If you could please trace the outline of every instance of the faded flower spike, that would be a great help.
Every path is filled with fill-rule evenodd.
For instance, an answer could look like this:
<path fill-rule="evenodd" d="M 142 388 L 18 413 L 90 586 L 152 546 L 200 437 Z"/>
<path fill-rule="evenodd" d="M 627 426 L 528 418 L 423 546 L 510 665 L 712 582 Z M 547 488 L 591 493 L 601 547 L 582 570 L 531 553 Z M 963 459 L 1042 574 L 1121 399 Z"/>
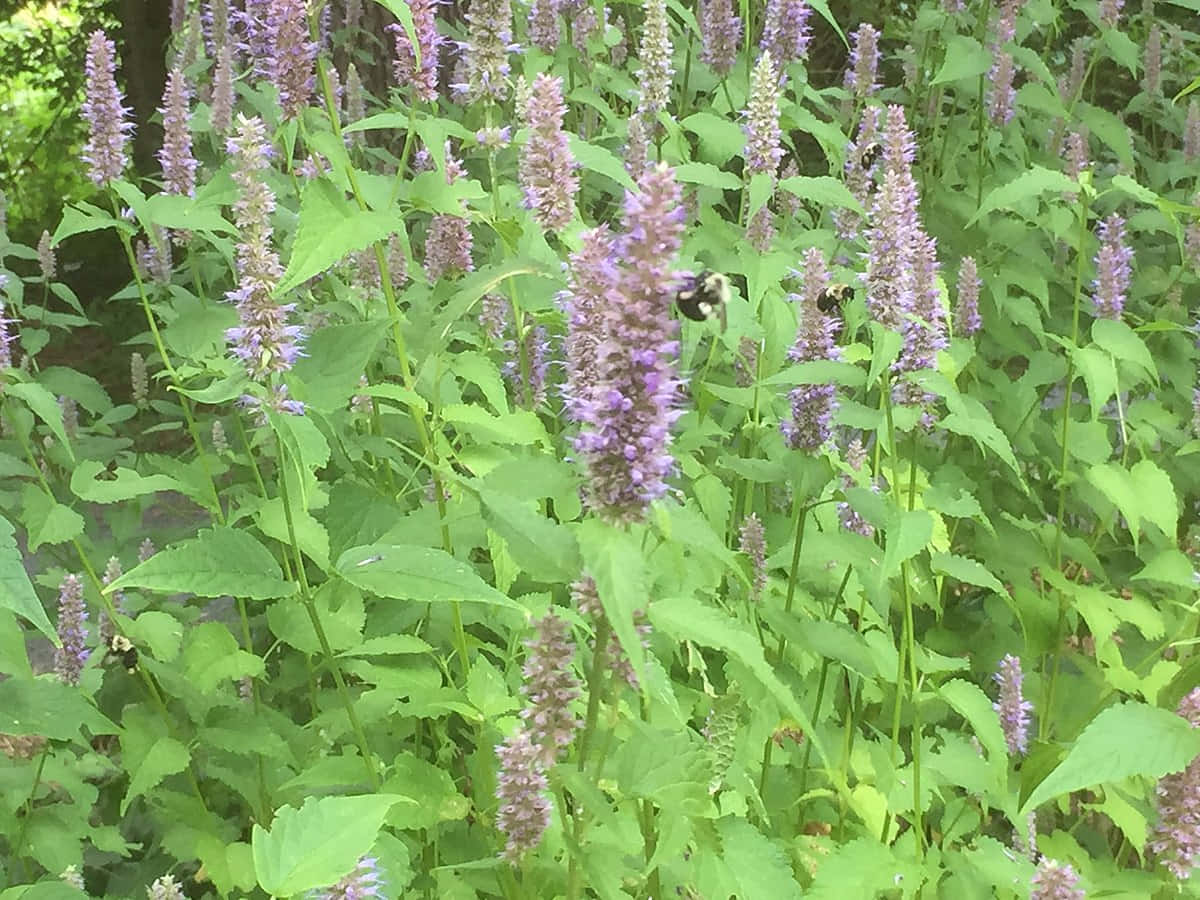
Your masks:
<path fill-rule="evenodd" d="M 461 46 L 465 68 L 465 82 L 453 86 L 456 92 L 464 101 L 471 102 L 488 98 L 498 101 L 506 99 L 509 92 L 507 80 L 510 70 L 508 55 L 518 48 L 513 44 L 512 28 L 513 14 L 510 0 L 472 0 L 465 15 L 468 24 L 467 41 Z"/>
<path fill-rule="evenodd" d="M 36 250 L 40 270 L 43 281 L 48 283 L 55 278 L 57 271 L 56 257 L 49 232 L 44 230 L 39 240 Z"/>
<path fill-rule="evenodd" d="M 993 675 L 993 679 L 999 686 L 999 697 L 993 707 L 999 714 L 1002 728 L 1010 753 L 1023 755 L 1027 752 L 1028 740 L 1029 715 L 1033 708 L 1032 704 L 1024 699 L 1022 693 L 1023 676 L 1020 659 L 1011 655 L 1006 655 L 1001 661 L 997 672 Z"/>
<path fill-rule="evenodd" d="M 1132 276 L 1131 264 L 1134 256 L 1133 250 L 1126 244 L 1125 221 L 1120 215 L 1114 213 L 1099 223 L 1097 234 L 1101 244 L 1094 261 L 1097 273 L 1093 286 L 1094 316 L 1117 320 L 1121 318 Z"/>
<path fill-rule="evenodd" d="M 975 259 L 970 256 L 962 258 L 957 283 L 957 306 L 955 312 L 955 330 L 960 337 L 969 337 L 977 333 L 982 327 L 978 304 L 981 284 Z"/>
<path fill-rule="evenodd" d="M 148 377 L 144 357 L 139 352 L 132 352 L 130 358 L 131 396 L 135 406 L 139 409 L 146 409 L 148 405 Z"/>
<path fill-rule="evenodd" d="M 531 209 L 536 222 L 547 230 L 560 231 L 570 224 L 574 214 L 574 199 L 579 187 L 576 165 L 569 149 L 567 136 L 561 127 L 567 110 L 562 98 L 562 80 L 539 73 L 533 82 L 531 95 L 525 107 L 525 114 L 530 136 L 522 151 L 519 172 L 526 208 Z"/>
<path fill-rule="evenodd" d="M 100 29 L 92 32 L 85 62 L 86 80 L 86 99 L 80 109 L 89 126 L 89 136 L 81 158 L 88 164 L 89 176 L 93 182 L 102 187 L 121 177 L 127 162 L 127 146 L 133 125 L 127 118 L 129 110 L 123 106 L 122 97 L 115 80 L 115 46 Z"/>
<path fill-rule="evenodd" d="M 85 644 L 87 633 L 86 625 L 87 615 L 83 593 L 83 584 L 77 575 L 67 574 L 61 582 L 58 609 L 57 633 L 62 645 L 55 651 L 55 672 L 64 684 L 75 686 L 79 684 L 81 672 L 90 654 Z"/>
<path fill-rule="evenodd" d="M 751 560 L 752 570 L 751 602 L 757 604 L 761 599 L 767 585 L 766 550 L 765 528 L 756 513 L 751 513 L 742 523 L 739 532 L 739 550 Z"/>
<path fill-rule="evenodd" d="M 1086 892 L 1076 887 L 1080 877 L 1069 864 L 1061 864 L 1056 861 L 1043 857 L 1040 861 L 1031 883 L 1032 890 L 1029 900 L 1084 900 Z"/>
<path fill-rule="evenodd" d="M 168 874 L 156 879 L 147 890 L 148 900 L 187 900 L 182 888 L 172 875 Z"/>
<path fill-rule="evenodd" d="M 549 786 L 540 758 L 540 751 L 526 730 L 520 729 L 495 749 L 501 767 L 497 777 L 496 796 L 499 802 L 496 818 L 496 827 L 508 838 L 502 856 L 512 863 L 519 862 L 525 853 L 537 846 L 550 822 L 551 806 L 546 796 Z"/>
<path fill-rule="evenodd" d="M 540 747 L 539 761 L 548 768 L 556 762 L 562 750 L 570 744 L 580 724 L 569 705 L 580 695 L 579 684 L 572 670 L 576 646 L 569 636 L 567 623 L 551 611 L 536 623 L 537 636 L 525 644 L 529 651 L 523 671 L 529 704 L 521 713 L 532 741 Z"/>
<path fill-rule="evenodd" d="M 1147 845 L 1151 851 L 1178 880 L 1189 878 L 1200 854 L 1200 757 L 1196 757 L 1183 771 L 1162 776 L 1156 788 L 1158 820 Z M 1200 727 L 1200 688 L 1195 688 L 1178 704 L 1177 713 L 1195 728 Z"/>
<path fill-rule="evenodd" d="M 644 0 L 645 15 L 640 48 L 641 67 L 636 75 L 641 87 L 641 99 L 638 109 L 652 120 L 659 111 L 667 108 L 673 74 L 670 29 L 666 0 Z"/>

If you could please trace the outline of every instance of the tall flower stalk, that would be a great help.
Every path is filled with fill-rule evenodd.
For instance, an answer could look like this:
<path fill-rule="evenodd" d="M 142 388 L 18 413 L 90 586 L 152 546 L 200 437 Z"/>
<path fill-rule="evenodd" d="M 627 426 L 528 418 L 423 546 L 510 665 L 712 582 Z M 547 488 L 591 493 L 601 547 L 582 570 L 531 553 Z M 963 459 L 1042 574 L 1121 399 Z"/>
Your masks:
<path fill-rule="evenodd" d="M 436 19 L 436 0 L 408 0 L 412 16 L 416 43 L 415 47 L 402 26 L 398 24 L 390 25 L 395 41 L 394 73 L 397 83 L 403 88 L 411 88 L 418 100 L 431 103 L 437 99 L 438 71 L 442 39 L 437 30 Z"/>
<path fill-rule="evenodd" d="M 566 108 L 562 95 L 562 79 L 539 73 L 533 82 L 531 96 L 525 107 L 525 116 L 530 136 L 522 152 L 519 169 L 519 176 L 523 191 L 525 207 L 532 210 L 535 221 L 546 230 L 560 231 L 570 224 L 574 214 L 574 199 L 579 187 L 579 180 L 563 126 Z"/>
<path fill-rule="evenodd" d="M 743 128 L 747 136 L 745 156 L 745 171 L 748 178 L 764 174 L 770 178 L 773 192 L 783 154 L 779 118 L 779 83 L 770 52 L 763 52 L 752 74 L 750 97 Z M 752 245 L 760 251 L 767 251 L 775 232 L 773 214 L 765 202 L 762 207 L 752 213 L 747 224 L 747 233 Z"/>
<path fill-rule="evenodd" d="M 675 465 L 669 449 L 671 426 L 680 413 L 675 408 L 678 380 L 673 360 L 678 352 L 677 326 L 669 311 L 679 277 L 672 267 L 682 236 L 683 211 L 680 189 L 670 168 L 659 164 L 640 179 L 637 192 L 627 192 L 625 203 L 625 231 L 612 243 L 612 254 L 605 265 L 617 268 L 611 291 L 619 302 L 606 303 L 594 312 L 600 326 L 594 359 L 595 374 L 587 397 L 575 396 L 575 413 L 584 424 L 574 444 L 588 465 L 588 504 L 602 518 L 617 522 L 643 519 L 649 504 L 666 493 L 666 477 Z M 575 386 L 581 382 L 580 373 L 568 372 L 568 384 Z M 576 280 L 592 275 L 576 272 Z"/>
<path fill-rule="evenodd" d="M 828 285 L 829 278 L 824 258 L 818 249 L 810 248 L 803 257 L 804 276 L 802 293 L 795 297 L 799 318 L 799 326 L 795 342 L 788 355 L 790 360 L 797 363 L 840 359 L 840 351 L 834 340 L 836 322 L 819 309 L 818 297 Z M 791 418 L 781 422 L 780 428 L 788 447 L 808 451 L 818 450 L 832 435 L 832 419 L 837 407 L 836 388 L 831 382 L 797 386 L 790 392 Z"/>
<path fill-rule="evenodd" d="M 128 160 L 127 147 L 133 127 L 115 79 L 115 45 L 102 30 L 96 30 L 91 35 L 85 63 L 86 83 L 82 113 L 89 126 L 89 135 L 81 158 L 87 163 L 89 177 L 96 184 L 102 187 L 121 177 Z"/>

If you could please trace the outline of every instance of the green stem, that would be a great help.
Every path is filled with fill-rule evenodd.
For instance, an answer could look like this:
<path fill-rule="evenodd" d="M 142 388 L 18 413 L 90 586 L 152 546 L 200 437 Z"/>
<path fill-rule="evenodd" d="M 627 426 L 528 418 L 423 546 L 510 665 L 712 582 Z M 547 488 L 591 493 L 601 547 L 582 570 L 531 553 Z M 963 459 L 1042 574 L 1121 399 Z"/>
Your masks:
<path fill-rule="evenodd" d="M 11 850 L 11 857 L 14 861 L 23 859 L 21 853 L 27 833 L 29 821 L 32 817 L 34 797 L 40 784 L 46 760 L 50 751 L 50 742 L 47 740 L 43 747 L 35 772 L 29 795 L 24 804 L 25 813 L 21 820 L 19 829 Z"/>
<path fill-rule="evenodd" d="M 296 538 L 293 514 L 287 483 L 287 452 L 282 441 L 276 439 L 280 460 L 280 469 L 278 481 L 288 534 L 304 606 L 320 645 L 326 663 L 334 679 L 336 687 L 359 747 L 372 789 L 378 792 L 380 780 L 366 736 L 355 710 L 338 661 L 333 652 L 313 599 L 307 578 L 301 549 Z"/>

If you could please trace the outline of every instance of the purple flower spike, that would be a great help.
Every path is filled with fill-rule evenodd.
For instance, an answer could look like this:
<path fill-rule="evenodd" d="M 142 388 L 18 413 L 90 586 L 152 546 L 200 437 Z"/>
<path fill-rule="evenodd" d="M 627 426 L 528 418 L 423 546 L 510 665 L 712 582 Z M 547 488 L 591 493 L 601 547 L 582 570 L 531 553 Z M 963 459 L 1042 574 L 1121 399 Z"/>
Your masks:
<path fill-rule="evenodd" d="M 1111 28 L 1116 28 L 1119 24 L 1121 11 L 1124 4 L 1124 0 L 1101 0 L 1099 7 L 1099 17 L 1102 25 Z"/>
<path fill-rule="evenodd" d="M 88 164 L 90 180 L 102 187 L 121 177 L 127 162 L 127 146 L 133 126 L 127 118 L 129 111 L 122 103 L 123 98 L 115 82 L 115 47 L 102 30 L 95 30 L 91 36 L 85 64 L 86 80 L 86 98 L 81 110 L 89 126 L 89 137 L 81 157 Z"/>
<path fill-rule="evenodd" d="M 742 20 L 735 15 L 732 0 L 700 0 L 699 21 L 702 40 L 701 61 L 708 65 L 721 78 L 727 77 L 733 67 L 742 37 Z"/>
<path fill-rule="evenodd" d="M 1000 51 L 995 56 L 995 61 L 989 77 L 991 88 L 989 111 L 989 118 L 993 125 L 1000 126 L 1008 124 L 1014 115 L 1014 104 L 1016 93 L 1013 85 L 1015 74 L 1015 63 L 1011 53 Z"/>
<path fill-rule="evenodd" d="M 1150 850 L 1176 878 L 1182 881 L 1190 876 L 1200 853 L 1200 757 L 1196 757 L 1183 771 L 1169 774 L 1161 778 L 1156 788 L 1158 820 L 1148 844 Z M 1200 688 L 1195 688 L 1180 701 L 1177 711 L 1193 728 L 1200 727 Z"/>
<path fill-rule="evenodd" d="M 221 135 L 227 134 L 232 124 L 233 90 L 232 52 L 227 45 L 223 45 L 218 52 L 216 68 L 213 77 L 212 98 L 210 110 L 210 119 L 214 131 Z"/>
<path fill-rule="evenodd" d="M 815 248 L 809 248 L 804 257 L 804 292 L 797 298 L 800 321 L 795 343 L 788 355 L 790 360 L 797 363 L 840 359 L 840 351 L 835 342 L 836 322 L 820 310 L 817 300 L 829 282 L 824 256 Z M 780 428 L 787 445 L 793 449 L 813 451 L 824 445 L 831 437 L 833 416 L 837 408 L 836 387 L 832 384 L 810 384 L 797 387 L 790 392 L 791 418 L 780 423 Z"/>
<path fill-rule="evenodd" d="M 598 380 L 598 359 L 605 325 L 604 310 L 608 305 L 620 302 L 619 285 L 620 273 L 615 261 L 613 238 L 605 225 L 583 232 L 580 241 L 580 249 L 570 257 L 570 289 L 562 301 L 569 324 L 564 345 L 566 361 L 566 382 L 563 388 L 565 411 L 569 419 L 577 423 L 586 422 L 594 399 Z"/>
<path fill-rule="evenodd" d="M 234 207 L 234 218 L 240 234 L 236 260 L 239 287 L 226 293 L 226 298 L 236 304 L 241 324 L 225 332 L 236 356 L 243 361 L 252 380 L 265 382 L 270 374 L 289 370 L 301 354 L 299 343 L 303 330 L 286 322 L 295 304 L 277 304 L 271 294 L 282 275 L 282 266 L 272 244 L 273 230 L 270 219 L 275 207 L 275 198 L 265 180 L 269 167 L 270 148 L 266 141 L 266 129 L 261 119 L 238 115 L 236 134 L 227 141 L 227 151 L 234 160 L 233 179 L 240 189 L 240 196 Z"/>
<path fill-rule="evenodd" d="M 64 684 L 76 686 L 80 683 L 80 675 L 90 653 L 85 644 L 87 633 L 86 623 L 87 615 L 83 594 L 83 585 L 79 577 L 73 574 L 67 574 L 60 585 L 57 631 L 62 646 L 55 651 L 55 672 Z"/>
<path fill-rule="evenodd" d="M 560 40 L 559 3 L 555 0 L 532 0 L 529 13 L 527 32 L 529 41 L 545 53 L 554 54 Z"/>
<path fill-rule="evenodd" d="M 488 98 L 502 102 L 508 95 L 507 78 L 510 71 L 508 54 L 518 48 L 513 44 L 512 27 L 513 16 L 510 0 L 471 0 L 466 16 L 468 27 L 467 40 L 462 49 L 465 68 L 465 81 L 457 92 L 467 103 Z"/>
<path fill-rule="evenodd" d="M 600 313 L 604 328 L 596 356 L 596 378 L 592 397 L 579 412 L 585 424 L 574 445 L 587 462 L 589 478 L 587 495 L 590 506 L 604 519 L 615 522 L 642 520 L 649 504 L 667 492 L 666 478 L 675 464 L 669 451 L 671 426 L 679 414 L 675 407 L 678 383 L 673 361 L 678 351 L 677 326 L 669 311 L 679 278 L 671 266 L 682 240 L 683 212 L 680 188 L 670 168 L 659 164 L 640 179 L 637 192 L 627 192 L 625 203 L 625 233 L 614 242 L 614 260 L 621 260 L 617 291 L 621 302 L 606 304 Z"/>
<path fill-rule="evenodd" d="M 876 80 L 879 59 L 878 32 L 870 23 L 863 23 L 851 36 L 852 40 L 847 69 L 844 78 L 844 87 L 847 92 L 861 99 L 868 97 L 879 89 Z"/>
<path fill-rule="evenodd" d="M 384 896 L 377 860 L 372 857 L 365 856 L 360 858 L 354 870 L 332 886 L 316 894 L 315 900 L 360 900 Z"/>
<path fill-rule="evenodd" d="M 54 280 L 57 273 L 57 262 L 51 236 L 48 231 L 44 230 L 39 240 L 36 250 L 40 270 L 43 281 L 48 283 Z"/>
<path fill-rule="evenodd" d="M 1020 659 L 1011 655 L 1006 655 L 1001 661 L 997 672 L 993 675 L 993 679 L 999 686 L 999 699 L 992 707 L 999 713 L 1001 725 L 1009 751 L 1013 754 L 1023 755 L 1027 752 L 1028 740 L 1029 715 L 1033 708 L 1032 704 L 1024 699 L 1022 693 L 1023 676 Z"/>
<path fill-rule="evenodd" d="M 195 184 L 195 175 L 198 163 L 192 154 L 192 141 L 189 125 L 189 88 L 183 72 L 177 68 L 170 71 L 159 112 L 163 116 L 164 140 L 158 156 L 163 172 L 164 187 L 167 193 L 190 196 L 194 194 Z"/>
<path fill-rule="evenodd" d="M 1125 223 L 1123 218 L 1114 213 L 1101 222 L 1098 227 L 1100 246 L 1094 261 L 1098 273 L 1093 284 L 1093 296 L 1094 314 L 1097 318 L 1105 318 L 1117 320 L 1121 318 L 1131 280 L 1131 266 L 1135 252 L 1126 244 Z"/>
<path fill-rule="evenodd" d="M 304 0 L 271 0 L 267 22 L 270 50 L 266 63 L 266 76 L 276 85 L 285 117 L 290 118 L 299 114 L 308 104 L 313 92 L 317 44 L 309 40 L 310 34 Z"/>
<path fill-rule="evenodd" d="M 549 786 L 540 758 L 540 750 L 524 729 L 520 729 L 495 749 L 500 764 L 496 793 L 499 805 L 496 817 L 496 828 L 508 838 L 502 857 L 515 864 L 530 850 L 537 846 L 550 822 L 551 806 L 546 794 Z"/>
<path fill-rule="evenodd" d="M 750 94 L 743 129 L 747 136 L 745 159 L 747 176 L 765 173 L 775 176 L 783 156 L 779 118 L 779 86 L 775 67 L 770 52 L 763 52 L 752 74 Z"/>
<path fill-rule="evenodd" d="M 812 10 L 804 0 L 767 0 L 763 31 L 759 47 L 770 54 L 777 68 L 778 76 L 782 81 L 789 65 L 806 57 L 810 33 L 808 22 Z"/>
<path fill-rule="evenodd" d="M 402 87 L 411 86 L 417 98 L 422 101 L 433 102 L 437 97 L 439 55 L 442 39 L 436 28 L 436 0 L 409 0 L 417 46 L 415 50 L 404 29 L 399 23 L 390 26 L 395 38 L 395 50 L 394 71 L 397 83 Z"/>
<path fill-rule="evenodd" d="M 565 621 L 550 612 L 536 623 L 537 637 L 525 644 L 529 651 L 523 671 L 525 682 L 524 688 L 530 702 L 522 712 L 531 740 L 540 747 L 539 761 L 546 767 L 552 766 L 572 740 L 581 723 L 570 709 L 570 704 L 580 695 L 579 684 L 572 670 L 575 648 Z"/>
<path fill-rule="evenodd" d="M 750 598 L 752 603 L 757 604 L 761 599 L 766 588 L 768 580 L 766 562 L 766 542 L 763 524 L 755 513 L 751 513 L 742 523 L 739 533 L 739 550 L 750 559 L 753 575 Z"/>
<path fill-rule="evenodd" d="M 530 135 L 521 155 L 519 175 L 524 194 L 524 205 L 533 211 L 534 219 L 543 229 L 560 232 L 569 225 L 574 215 L 574 199 L 579 187 L 576 165 L 569 149 L 567 136 L 561 127 L 567 109 L 562 98 L 562 82 L 560 78 L 539 74 L 533 82 L 531 95 L 524 111 Z"/>
<path fill-rule="evenodd" d="M 1076 887 L 1079 876 L 1069 864 L 1063 864 L 1043 857 L 1040 862 L 1031 883 L 1032 890 L 1029 900 L 1084 900 L 1086 892 Z"/>
<path fill-rule="evenodd" d="M 962 337 L 971 337 L 983 327 L 978 305 L 981 282 L 978 274 L 976 260 L 968 255 L 961 262 L 957 285 L 957 305 L 955 313 L 956 333 Z"/>

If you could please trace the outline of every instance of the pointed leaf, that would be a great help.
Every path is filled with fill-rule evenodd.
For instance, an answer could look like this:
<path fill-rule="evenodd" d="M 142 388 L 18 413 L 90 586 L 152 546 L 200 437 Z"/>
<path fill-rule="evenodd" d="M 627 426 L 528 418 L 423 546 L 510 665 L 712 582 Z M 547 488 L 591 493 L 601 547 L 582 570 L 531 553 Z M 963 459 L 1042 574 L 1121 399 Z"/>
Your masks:
<path fill-rule="evenodd" d="M 471 566 L 437 549 L 413 545 L 373 544 L 348 549 L 338 559 L 335 568 L 340 575 L 351 584 L 382 597 L 430 602 L 448 601 L 484 603 L 522 609 L 520 605 L 483 581 Z"/>
<path fill-rule="evenodd" d="M 25 619 L 56 645 L 60 645 L 56 630 L 49 620 L 34 589 L 24 565 L 22 556 L 14 538 L 15 528 L 5 517 L 0 516 L 0 606 L 8 609 Z"/>

